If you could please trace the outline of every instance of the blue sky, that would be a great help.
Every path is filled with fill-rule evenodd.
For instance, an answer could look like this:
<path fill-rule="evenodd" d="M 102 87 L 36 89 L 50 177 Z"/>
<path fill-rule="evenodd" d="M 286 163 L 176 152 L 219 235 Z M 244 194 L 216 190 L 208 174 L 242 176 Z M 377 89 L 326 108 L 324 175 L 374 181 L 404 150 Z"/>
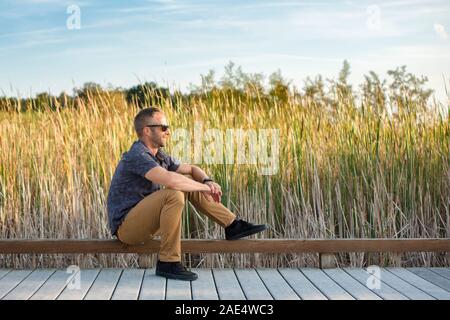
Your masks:
<path fill-rule="evenodd" d="M 278 69 L 299 88 L 306 77 L 321 74 L 329 78 L 336 77 L 344 59 L 348 60 L 352 67 L 351 82 L 355 85 L 361 82 L 363 74 L 373 70 L 386 77 L 386 70 L 405 64 L 412 73 L 429 76 L 429 86 L 434 89 L 439 100 L 445 101 L 444 78 L 450 81 L 450 0 L 336 1 L 198 1 L 165 0 L 153 1 L 111 1 L 1 0 L 0 5 L 0 94 L 26 96 L 45 91 L 57 94 L 63 90 L 72 94 L 72 88 L 90 80 L 105 85 L 128 87 L 144 81 L 151 81 L 185 90 L 190 83 L 200 83 L 200 74 L 206 74 L 209 69 L 214 69 L 220 79 L 224 66 L 231 60 L 248 72 L 263 72 L 266 76 Z M 69 29 L 66 24 L 73 11 L 67 12 L 70 5 L 76 5 L 80 10 L 80 29 Z"/>

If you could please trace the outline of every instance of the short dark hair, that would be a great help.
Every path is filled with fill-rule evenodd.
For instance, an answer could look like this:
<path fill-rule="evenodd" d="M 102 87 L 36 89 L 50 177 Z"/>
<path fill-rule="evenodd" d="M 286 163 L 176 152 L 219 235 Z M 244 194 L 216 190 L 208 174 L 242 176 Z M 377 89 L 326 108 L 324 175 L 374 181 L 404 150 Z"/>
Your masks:
<path fill-rule="evenodd" d="M 145 126 L 148 125 L 148 119 L 153 117 L 155 113 L 162 112 L 164 112 L 162 110 L 156 107 L 151 107 L 143 109 L 135 116 L 134 121 L 134 127 L 136 132 L 139 137 L 142 135 L 142 131 Z"/>

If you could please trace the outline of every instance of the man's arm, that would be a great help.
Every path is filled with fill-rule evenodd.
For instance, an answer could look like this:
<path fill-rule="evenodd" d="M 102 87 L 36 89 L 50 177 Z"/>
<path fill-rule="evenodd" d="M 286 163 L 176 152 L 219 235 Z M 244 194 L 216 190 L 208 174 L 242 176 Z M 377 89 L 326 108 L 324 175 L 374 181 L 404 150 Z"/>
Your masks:
<path fill-rule="evenodd" d="M 145 175 L 145 177 L 153 182 L 167 187 L 176 190 L 188 192 L 195 191 L 211 191 L 210 187 L 205 184 L 203 184 L 188 178 L 176 172 L 171 172 L 159 166 L 149 170 Z"/>
<path fill-rule="evenodd" d="M 176 171 L 176 172 L 180 174 L 187 174 L 191 175 L 194 180 L 202 183 L 205 178 L 208 178 L 208 175 L 200 168 L 194 165 L 187 164 L 182 162 Z"/>
<path fill-rule="evenodd" d="M 202 169 L 194 165 L 186 164 L 187 163 L 182 163 L 175 172 L 182 174 L 190 174 L 194 180 L 200 182 L 202 184 L 204 179 L 209 177 Z M 215 202 L 220 202 L 221 197 L 222 193 L 220 185 L 212 181 L 210 181 L 205 183 L 205 184 L 209 186 L 211 194 Z"/>

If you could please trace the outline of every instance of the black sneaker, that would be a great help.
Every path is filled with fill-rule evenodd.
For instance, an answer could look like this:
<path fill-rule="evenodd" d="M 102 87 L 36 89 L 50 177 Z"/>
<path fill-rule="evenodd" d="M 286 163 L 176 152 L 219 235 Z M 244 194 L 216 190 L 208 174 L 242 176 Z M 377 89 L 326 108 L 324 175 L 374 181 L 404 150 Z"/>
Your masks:
<path fill-rule="evenodd" d="M 226 240 L 236 240 L 262 231 L 268 228 L 267 227 L 266 225 L 257 225 L 241 220 L 235 219 L 232 224 L 225 228 L 225 234 Z"/>
<path fill-rule="evenodd" d="M 159 276 L 165 277 L 167 278 L 188 281 L 192 281 L 197 279 L 198 275 L 194 273 L 189 271 L 179 262 L 165 262 L 158 260 L 157 262 L 155 274 Z"/>

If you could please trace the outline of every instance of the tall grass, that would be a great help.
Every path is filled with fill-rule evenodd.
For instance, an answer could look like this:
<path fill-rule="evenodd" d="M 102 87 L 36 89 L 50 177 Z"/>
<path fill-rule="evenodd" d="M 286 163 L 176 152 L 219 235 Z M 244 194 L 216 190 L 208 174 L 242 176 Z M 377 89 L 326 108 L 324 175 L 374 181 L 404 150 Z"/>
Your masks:
<path fill-rule="evenodd" d="M 285 102 L 248 96 L 241 98 L 219 91 L 189 101 L 179 100 L 175 108 L 171 99 L 162 100 L 161 106 L 166 112 L 172 127 L 193 130 L 194 121 L 202 121 L 205 127 L 225 130 L 229 128 L 274 128 L 280 130 L 279 173 L 269 176 L 258 175 L 254 167 L 246 165 L 200 165 L 223 186 L 223 203 L 238 215 L 253 222 L 270 224 L 271 229 L 263 235 L 267 238 L 411 238 L 450 237 L 450 121 L 433 111 L 400 112 L 392 117 L 365 106 L 364 111 L 346 102 L 339 103 L 338 108 L 330 112 L 316 106 L 315 102 L 291 98 Z M 111 238 L 107 224 L 106 199 L 110 181 L 120 157 L 136 139 L 131 122 L 138 109 L 135 104 L 127 104 L 123 96 L 106 96 L 77 101 L 77 108 L 19 112 L 13 110 L 0 112 L 0 238 Z M 136 255 L 23 255 L 1 256 L 0 266 L 65 266 L 75 263 L 85 267 L 106 266 L 134 266 L 140 261 Z M 184 257 L 194 264 L 202 266 L 292 266 L 317 265 L 317 255 L 210 254 Z M 223 230 L 199 214 L 187 203 L 183 223 L 183 238 L 223 238 Z M 390 255 L 343 254 L 338 257 L 338 263 L 355 266 L 394 263 L 395 257 Z M 403 255 L 403 265 L 444 265 L 448 263 L 441 254 L 413 254 Z"/>

